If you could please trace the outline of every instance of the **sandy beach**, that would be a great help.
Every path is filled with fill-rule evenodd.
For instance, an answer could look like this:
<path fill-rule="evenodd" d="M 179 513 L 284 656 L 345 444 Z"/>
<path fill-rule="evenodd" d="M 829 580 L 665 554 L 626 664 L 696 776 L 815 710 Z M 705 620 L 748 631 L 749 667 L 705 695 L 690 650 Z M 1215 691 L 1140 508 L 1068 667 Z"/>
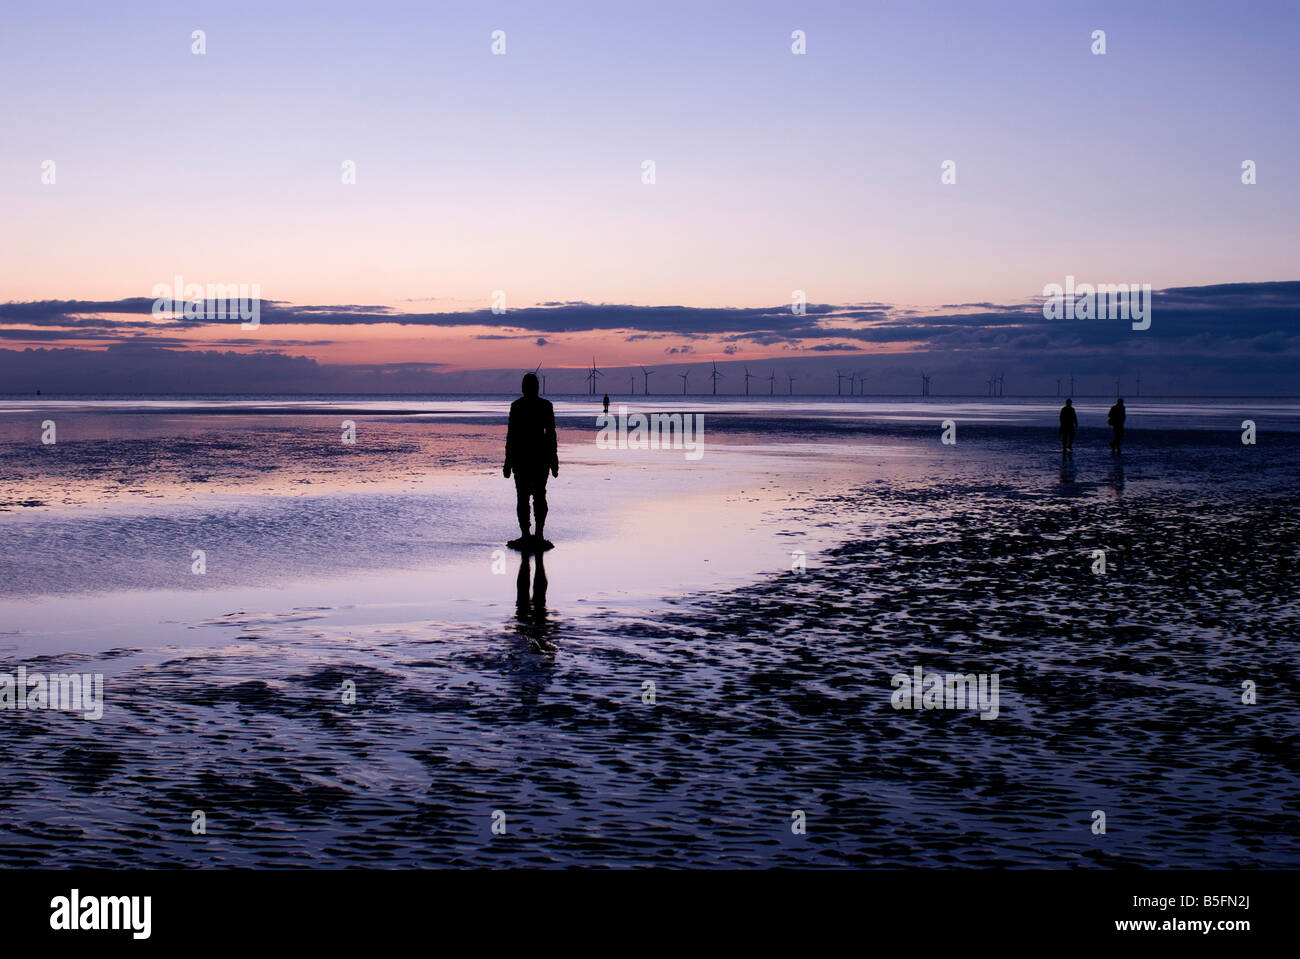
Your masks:
<path fill-rule="evenodd" d="M 634 399 L 628 409 L 704 413 L 706 453 L 694 462 L 675 450 L 600 450 L 588 398 L 558 398 L 561 473 L 552 485 L 545 570 L 503 548 L 513 529 L 513 489 L 499 474 L 507 398 L 280 399 L 217 398 L 0 403 L 0 646 L 4 667 L 103 674 L 103 718 L 36 710 L 8 714 L 8 744 L 23 773 L 0 786 L 0 863 L 51 866 L 647 865 L 738 866 L 1297 866 L 1294 668 L 1297 526 L 1300 408 L 1288 401 L 1134 401 L 1124 456 L 1106 453 L 1103 403 L 1081 402 L 1076 456 L 1063 461 L 1053 429 L 1055 401 Z M 894 708 L 890 677 L 919 668 L 1000 676 L 998 716 Z M 1259 423 L 1258 445 L 1240 443 L 1242 418 Z M 58 443 L 40 444 L 44 419 L 58 422 Z M 942 420 L 956 422 L 957 444 L 940 443 Z M 1241 703 L 1243 679 L 1257 684 L 1258 704 Z M 356 445 L 339 442 L 343 420 L 356 423 Z M 207 835 L 191 834 L 192 811 L 204 811 Z M 497 810 L 511 823 L 506 837 L 490 833 Z M 1107 811 L 1106 835 L 1090 830 L 1094 810 Z M 807 818 L 807 835 L 791 834 L 796 810 Z"/>

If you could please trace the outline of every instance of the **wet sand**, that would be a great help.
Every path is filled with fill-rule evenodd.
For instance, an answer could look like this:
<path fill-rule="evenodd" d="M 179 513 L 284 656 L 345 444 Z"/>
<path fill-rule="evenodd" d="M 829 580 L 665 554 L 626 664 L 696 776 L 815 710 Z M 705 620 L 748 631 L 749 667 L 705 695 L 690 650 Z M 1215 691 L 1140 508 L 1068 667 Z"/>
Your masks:
<path fill-rule="evenodd" d="M 1122 460 L 1106 455 L 1102 430 L 1083 430 L 1074 461 L 1063 464 L 1039 408 L 959 409 L 959 445 L 943 448 L 933 412 L 812 404 L 757 416 L 735 405 L 709 414 L 711 447 L 702 461 L 597 449 L 576 413 L 561 417 L 564 465 L 553 489 L 544 601 L 536 601 L 536 565 L 493 555 L 512 527 L 511 487 L 500 478 L 496 410 L 357 415 L 359 450 L 315 455 L 334 426 L 294 414 L 185 415 L 171 427 L 138 413 L 129 439 L 113 429 L 121 411 L 89 414 L 66 462 L 40 464 L 12 420 L 1 418 L 9 501 L 43 501 L 0 514 L 0 652 L 12 664 L 105 673 L 107 707 L 99 722 L 51 712 L 0 712 L 0 732 L 22 774 L 0 783 L 0 861 L 7 865 L 308 866 L 532 865 L 857 866 L 1293 866 L 1297 865 L 1296 553 L 1300 436 L 1277 429 L 1242 448 L 1232 412 L 1215 407 L 1179 432 L 1131 429 Z M 1000 715 L 893 709 L 891 675 L 923 669 L 1000 674 Z M 189 572 L 190 546 L 209 543 L 206 576 Z M 1259 703 L 1241 704 L 1242 680 L 1257 683 Z M 205 811 L 208 834 L 191 834 L 191 811 Z M 1107 550 L 1106 575 L 1091 572 L 1095 548 Z M 1091 832 L 1093 810 L 1107 812 L 1106 835 Z M 494 810 L 506 814 L 507 834 L 491 834 Z M 793 811 L 806 815 L 807 835 L 791 833 Z M 345 706 L 339 691 L 350 680 L 358 701 Z M 806 570 L 791 570 L 793 550 L 806 552 Z M 194 445 L 175 454 L 178 428 Z"/>

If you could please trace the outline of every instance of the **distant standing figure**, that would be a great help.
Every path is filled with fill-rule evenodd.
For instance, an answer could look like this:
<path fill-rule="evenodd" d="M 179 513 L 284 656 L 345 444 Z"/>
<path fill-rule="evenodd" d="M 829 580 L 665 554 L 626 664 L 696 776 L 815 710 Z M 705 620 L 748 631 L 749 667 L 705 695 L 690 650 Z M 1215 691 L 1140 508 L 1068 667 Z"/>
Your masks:
<path fill-rule="evenodd" d="M 503 475 L 507 478 L 514 474 L 517 497 L 517 516 L 521 532 L 520 538 L 506 544 L 521 551 L 549 549 L 552 545 L 544 539 L 544 526 L 548 510 L 546 499 L 547 472 L 558 478 L 557 437 L 552 403 L 539 396 L 539 382 L 536 374 L 528 373 L 523 378 L 521 386 L 523 395 L 512 403 L 509 416 Z M 530 498 L 536 523 L 535 536 L 529 536 Z"/>
<path fill-rule="evenodd" d="M 609 396 L 605 395 L 603 398 L 603 412 L 608 414 L 610 401 Z"/>
<path fill-rule="evenodd" d="M 1073 440 L 1078 426 L 1077 414 L 1072 405 L 1072 399 L 1066 399 L 1064 407 L 1060 410 L 1059 419 L 1060 423 L 1059 428 L 1062 444 L 1062 454 L 1072 453 Z"/>
<path fill-rule="evenodd" d="M 1112 428 L 1113 434 L 1110 446 L 1113 453 L 1120 454 L 1126 416 L 1126 410 L 1122 398 L 1117 398 L 1116 404 L 1110 408 L 1108 415 L 1107 422 Z"/>

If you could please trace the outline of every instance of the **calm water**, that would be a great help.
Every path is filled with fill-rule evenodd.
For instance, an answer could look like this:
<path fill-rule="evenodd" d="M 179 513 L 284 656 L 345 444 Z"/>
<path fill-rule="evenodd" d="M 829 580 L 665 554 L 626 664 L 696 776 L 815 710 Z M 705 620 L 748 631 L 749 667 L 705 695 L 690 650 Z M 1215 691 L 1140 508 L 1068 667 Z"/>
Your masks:
<path fill-rule="evenodd" d="M 562 446 L 544 573 L 499 550 L 514 524 L 511 488 L 499 475 L 504 399 L 431 398 L 0 402 L 0 654 L 4 667 L 104 673 L 107 705 L 99 722 L 51 712 L 0 712 L 0 739 L 17 774 L 0 782 L 0 862 L 9 865 L 734 865 L 1299 866 L 1296 666 L 1300 409 L 1288 401 L 1132 402 L 1124 456 L 1106 454 L 1103 401 L 1081 403 L 1076 457 L 1064 463 L 1054 447 L 1055 402 L 649 398 L 632 409 L 703 409 L 708 427 L 705 458 L 595 449 L 589 398 L 558 401 Z M 891 676 L 913 670 L 999 674 L 1000 715 L 893 709 Z M 358 422 L 356 446 L 337 442 L 342 418 Z M 939 422 L 956 420 L 958 445 L 940 446 Z M 53 418 L 59 443 L 40 445 L 40 422 Z M 1257 422 L 1258 444 L 1241 445 L 1241 420 Z M 206 575 L 191 572 L 193 548 L 208 554 Z M 205 812 L 207 835 L 191 833 L 193 811 Z M 1107 551 L 1106 575 L 1093 573 L 1094 549 Z M 1256 684 L 1258 703 L 1242 704 L 1242 681 Z M 1106 835 L 1091 832 L 1093 811 L 1106 812 Z M 806 836 L 789 828 L 796 809 L 807 818 Z M 506 834 L 491 834 L 494 811 L 505 814 Z"/>

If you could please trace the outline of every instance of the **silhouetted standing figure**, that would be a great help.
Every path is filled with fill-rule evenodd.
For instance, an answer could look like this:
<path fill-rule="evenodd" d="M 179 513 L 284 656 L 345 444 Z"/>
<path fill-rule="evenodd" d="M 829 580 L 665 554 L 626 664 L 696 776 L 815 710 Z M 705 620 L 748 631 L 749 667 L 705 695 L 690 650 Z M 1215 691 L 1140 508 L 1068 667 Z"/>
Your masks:
<path fill-rule="evenodd" d="M 609 410 L 610 399 L 608 395 L 604 395 L 603 400 L 603 412 L 608 414 Z"/>
<path fill-rule="evenodd" d="M 1121 452 L 1126 412 L 1123 399 L 1118 397 L 1116 404 L 1110 408 L 1108 415 L 1107 422 L 1112 428 L 1113 433 L 1110 445 L 1112 452 L 1117 454 Z"/>
<path fill-rule="evenodd" d="M 507 478 L 514 474 L 517 497 L 517 516 L 521 531 L 520 538 L 507 544 L 511 547 L 526 551 L 547 549 L 552 545 L 544 539 L 544 525 L 547 514 L 546 487 L 548 469 L 552 476 L 558 477 L 557 437 L 552 403 L 539 396 L 539 382 L 536 374 L 528 373 L 523 378 L 521 388 L 524 395 L 514 401 L 510 409 L 503 474 Z M 529 534 L 530 498 L 537 531 L 532 538 Z"/>
<path fill-rule="evenodd" d="M 1067 398 L 1065 404 L 1060 411 L 1059 419 L 1060 423 L 1059 428 L 1062 444 L 1062 454 L 1072 454 L 1073 442 L 1078 425 L 1077 414 L 1072 405 L 1072 399 Z"/>

